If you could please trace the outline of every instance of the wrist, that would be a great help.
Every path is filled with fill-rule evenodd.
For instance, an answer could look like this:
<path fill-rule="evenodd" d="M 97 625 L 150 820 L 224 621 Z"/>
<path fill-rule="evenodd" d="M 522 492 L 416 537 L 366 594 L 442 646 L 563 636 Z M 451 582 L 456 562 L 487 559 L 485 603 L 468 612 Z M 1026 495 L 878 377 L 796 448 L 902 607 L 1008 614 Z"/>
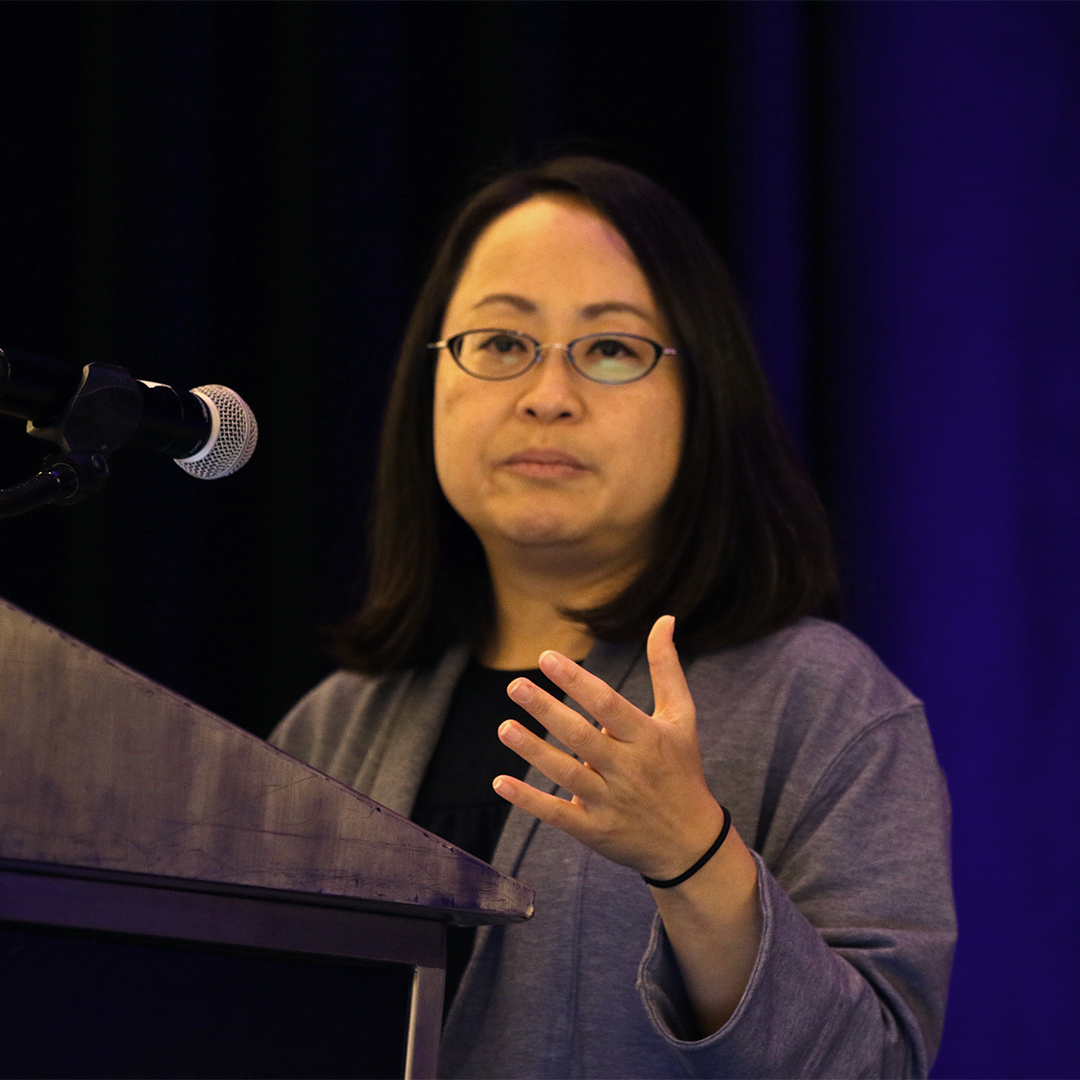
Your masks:
<path fill-rule="evenodd" d="M 655 889 L 666 889 L 676 887 L 692 877 L 714 857 L 723 845 L 729 834 L 731 827 L 731 816 L 726 807 L 719 806 L 722 816 L 722 823 L 719 831 L 713 842 L 699 858 L 685 870 L 671 878 L 661 879 L 650 877 L 643 874 L 641 876 L 648 885 Z"/>

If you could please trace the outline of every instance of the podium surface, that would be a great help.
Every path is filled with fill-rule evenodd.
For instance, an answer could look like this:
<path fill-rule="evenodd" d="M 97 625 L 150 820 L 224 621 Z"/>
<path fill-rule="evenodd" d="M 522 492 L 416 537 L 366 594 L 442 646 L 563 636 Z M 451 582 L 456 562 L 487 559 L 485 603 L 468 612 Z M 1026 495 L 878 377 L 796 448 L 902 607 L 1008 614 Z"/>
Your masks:
<path fill-rule="evenodd" d="M 441 1014 L 445 924 L 520 921 L 532 914 L 532 891 L 379 804 L 0 599 L 0 920 L 44 957 L 76 933 L 109 936 L 116 956 L 169 947 L 218 952 L 204 967 L 213 984 L 247 978 L 263 985 L 274 962 L 291 963 L 301 958 L 339 968 L 353 965 L 374 989 L 366 998 L 374 1011 L 398 995 L 406 1008 L 399 1075 L 434 1075 Z M 256 1075 L 230 1063 L 244 1060 L 243 1040 L 203 1073 L 189 1063 L 185 1075 Z M 242 959 L 262 975 L 226 974 L 225 954 Z M 366 1072 L 363 1060 L 343 1075 L 384 1075 L 385 1055 L 376 1073 Z M 280 1075 L 305 1075 L 302 1061 L 287 1068 L 279 1052 Z M 386 1035 L 386 1020 L 374 1020 L 372 1037 Z M 172 1059 L 150 1065 L 179 1075 Z M 147 959 L 148 971 L 169 969 L 169 963 Z M 133 1060 L 131 1076 L 148 1069 Z"/>

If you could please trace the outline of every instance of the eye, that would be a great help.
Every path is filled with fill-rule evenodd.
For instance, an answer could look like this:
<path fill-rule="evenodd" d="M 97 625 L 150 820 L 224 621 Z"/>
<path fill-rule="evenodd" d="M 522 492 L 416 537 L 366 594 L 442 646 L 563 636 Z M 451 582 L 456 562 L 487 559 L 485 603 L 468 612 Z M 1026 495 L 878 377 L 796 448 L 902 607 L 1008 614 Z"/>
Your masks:
<path fill-rule="evenodd" d="M 498 332 L 492 333 L 486 332 L 476 335 L 478 340 L 475 347 L 479 351 L 485 351 L 492 352 L 507 356 L 516 355 L 527 350 L 527 343 L 515 335 Z"/>
<path fill-rule="evenodd" d="M 615 338 L 604 338 L 594 342 L 588 351 L 590 356 L 607 358 L 632 357 L 636 355 L 636 351 L 625 341 Z"/>
<path fill-rule="evenodd" d="M 455 358 L 465 371 L 479 378 L 490 379 L 512 378 L 527 369 L 532 363 L 535 352 L 535 346 L 531 339 L 511 331 L 499 329 L 478 329 L 464 332 L 453 340 L 457 342 Z"/>
<path fill-rule="evenodd" d="M 655 363 L 655 346 L 649 341 L 634 335 L 622 334 L 604 334 L 580 339 L 573 344 L 573 359 L 580 372 L 595 381 L 614 384 L 636 380 L 649 371 Z"/>

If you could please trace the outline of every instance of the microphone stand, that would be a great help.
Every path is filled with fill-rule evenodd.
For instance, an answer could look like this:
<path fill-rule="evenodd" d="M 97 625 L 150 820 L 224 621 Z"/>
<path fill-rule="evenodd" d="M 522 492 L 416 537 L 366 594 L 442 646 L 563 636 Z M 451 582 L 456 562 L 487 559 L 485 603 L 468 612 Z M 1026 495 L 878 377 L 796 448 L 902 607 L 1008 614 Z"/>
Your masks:
<path fill-rule="evenodd" d="M 0 519 L 16 517 L 48 504 L 69 505 L 99 489 L 109 477 L 108 463 L 102 454 L 76 454 L 51 455 L 44 460 L 42 468 L 35 476 L 11 487 L 0 490 Z"/>
<path fill-rule="evenodd" d="M 100 489 L 109 477 L 108 455 L 128 441 L 135 432 L 142 415 L 143 399 L 137 383 L 125 369 L 106 364 L 92 363 L 85 366 L 79 388 L 59 417 L 42 424 L 27 422 L 27 434 L 56 443 L 64 452 L 46 457 L 39 473 L 15 486 L 0 490 L 0 519 L 18 516 L 48 504 L 70 505 Z"/>

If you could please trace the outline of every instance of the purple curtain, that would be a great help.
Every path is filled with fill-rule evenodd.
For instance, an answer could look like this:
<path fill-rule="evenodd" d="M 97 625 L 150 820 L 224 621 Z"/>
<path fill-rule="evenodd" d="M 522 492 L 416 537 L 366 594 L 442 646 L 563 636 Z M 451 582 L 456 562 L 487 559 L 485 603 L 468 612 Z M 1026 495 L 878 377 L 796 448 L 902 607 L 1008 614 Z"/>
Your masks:
<path fill-rule="evenodd" d="M 1061 1076 L 1080 1070 L 1070 964 L 1079 956 L 1080 921 L 1077 917 L 1080 732 L 1080 453 L 1080 11 L 1073 5 L 868 4 L 834 8 L 818 59 L 833 72 L 821 107 L 820 156 L 829 181 L 817 184 L 819 327 L 814 347 L 826 368 L 829 491 L 846 558 L 853 624 L 925 700 L 953 796 L 955 877 L 961 934 L 940 1076 Z"/>

